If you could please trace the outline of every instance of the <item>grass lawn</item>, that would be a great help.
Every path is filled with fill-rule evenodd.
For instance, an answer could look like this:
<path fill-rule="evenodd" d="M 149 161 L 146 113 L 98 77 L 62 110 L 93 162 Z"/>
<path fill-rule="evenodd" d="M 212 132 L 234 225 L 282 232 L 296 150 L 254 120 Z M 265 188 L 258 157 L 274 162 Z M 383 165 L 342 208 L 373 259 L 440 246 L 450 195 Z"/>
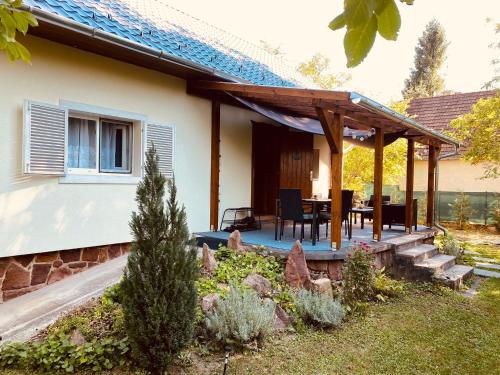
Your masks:
<path fill-rule="evenodd" d="M 481 283 L 478 294 L 472 300 L 452 292 L 440 295 L 416 291 L 401 299 L 385 304 L 378 304 L 371 307 L 367 317 L 355 319 L 347 323 L 340 329 L 327 332 L 309 331 L 300 335 L 288 336 L 270 343 L 258 354 L 252 353 L 234 356 L 230 362 L 231 374 L 438 374 L 500 374 L 500 279 L 490 279 Z"/>

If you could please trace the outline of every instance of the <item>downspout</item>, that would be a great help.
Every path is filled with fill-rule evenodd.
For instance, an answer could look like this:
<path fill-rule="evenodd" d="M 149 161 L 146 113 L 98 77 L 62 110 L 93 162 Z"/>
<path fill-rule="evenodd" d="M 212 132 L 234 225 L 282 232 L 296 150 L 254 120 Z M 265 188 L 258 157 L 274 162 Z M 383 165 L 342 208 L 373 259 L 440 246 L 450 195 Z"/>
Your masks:
<path fill-rule="evenodd" d="M 448 230 L 439 223 L 439 218 L 438 211 L 440 206 L 439 195 L 439 161 L 449 157 L 458 155 L 459 154 L 458 150 L 459 146 L 455 145 L 455 150 L 451 152 L 438 156 L 436 164 L 435 178 L 434 199 L 436 205 L 434 211 L 434 224 L 438 229 L 442 231 L 445 236 L 449 235 L 448 234 Z"/>

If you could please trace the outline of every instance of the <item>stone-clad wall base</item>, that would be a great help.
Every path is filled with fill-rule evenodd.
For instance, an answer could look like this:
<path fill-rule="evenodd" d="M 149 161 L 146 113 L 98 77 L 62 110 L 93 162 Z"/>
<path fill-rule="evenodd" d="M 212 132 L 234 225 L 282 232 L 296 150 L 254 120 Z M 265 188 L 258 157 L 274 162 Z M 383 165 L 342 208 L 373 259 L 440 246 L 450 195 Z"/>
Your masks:
<path fill-rule="evenodd" d="M 122 243 L 103 246 L 66 250 L 35 254 L 24 255 L 4 258 L 0 258 L 0 303 L 41 288 L 72 275 L 83 271 L 93 266 L 117 257 L 128 252 L 130 248 L 130 243 Z"/>
<path fill-rule="evenodd" d="M 342 280 L 342 269 L 344 261 L 342 260 L 307 260 L 307 265 L 310 271 L 318 273 L 331 279 L 331 280 L 338 281 Z M 387 250 L 374 253 L 375 259 L 375 267 L 378 269 L 385 268 L 388 272 L 392 270 L 393 262 L 392 249 Z"/>

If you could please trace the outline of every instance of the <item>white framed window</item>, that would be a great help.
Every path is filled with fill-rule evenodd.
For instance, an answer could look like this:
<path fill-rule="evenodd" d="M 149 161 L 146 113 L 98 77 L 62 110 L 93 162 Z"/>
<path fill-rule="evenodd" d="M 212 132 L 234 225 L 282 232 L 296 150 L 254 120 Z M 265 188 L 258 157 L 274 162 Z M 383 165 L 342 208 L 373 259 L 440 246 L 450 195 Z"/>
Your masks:
<path fill-rule="evenodd" d="M 33 175 L 53 175 L 60 176 L 59 183 L 126 183 L 137 183 L 143 174 L 144 154 L 153 143 L 158 153 L 160 171 L 168 178 L 173 178 L 174 162 L 174 144 L 175 132 L 173 126 L 149 122 L 147 117 L 140 114 L 61 100 L 59 106 L 25 100 L 23 116 L 24 120 L 23 134 L 23 173 Z"/>
<path fill-rule="evenodd" d="M 132 123 L 122 122 L 114 120 L 101 119 L 100 123 L 99 150 L 99 158 L 100 172 L 111 173 L 131 173 L 132 165 L 132 127 Z"/>

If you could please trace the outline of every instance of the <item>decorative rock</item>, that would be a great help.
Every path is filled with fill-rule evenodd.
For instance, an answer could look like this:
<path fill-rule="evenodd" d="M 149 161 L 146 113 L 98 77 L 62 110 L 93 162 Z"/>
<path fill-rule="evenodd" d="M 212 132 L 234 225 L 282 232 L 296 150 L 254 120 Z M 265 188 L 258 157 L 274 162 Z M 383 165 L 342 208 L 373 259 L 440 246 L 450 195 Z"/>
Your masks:
<path fill-rule="evenodd" d="M 326 278 L 322 278 L 320 279 L 314 280 L 312 281 L 313 285 L 313 289 L 317 292 L 321 294 L 327 295 L 333 298 L 333 292 L 331 283 L 330 279 Z"/>
<path fill-rule="evenodd" d="M 34 264 L 32 269 L 31 280 L 31 285 L 43 284 L 46 283 L 48 275 L 51 269 L 51 264 L 45 264 L 47 263 L 43 264 Z"/>
<path fill-rule="evenodd" d="M 235 230 L 229 236 L 227 244 L 228 248 L 238 251 L 246 251 L 246 248 L 242 245 L 241 236 L 239 230 Z"/>
<path fill-rule="evenodd" d="M 62 266 L 63 265 L 63 261 L 61 259 L 57 259 L 57 260 L 53 262 L 53 267 L 58 268 Z"/>
<path fill-rule="evenodd" d="M 92 248 L 84 248 L 82 252 L 82 255 L 81 260 L 84 261 L 88 261 L 95 262 L 98 260 L 99 254 L 99 248 L 94 247 Z"/>
<path fill-rule="evenodd" d="M 70 338 L 70 342 L 74 345 L 80 346 L 81 345 L 85 344 L 86 341 L 82 334 L 78 329 L 74 329 L 71 334 Z"/>
<path fill-rule="evenodd" d="M 291 326 L 291 319 L 289 315 L 277 304 L 276 303 L 275 312 L 275 317 L 274 326 L 275 330 L 282 330 L 286 329 L 290 324 Z"/>
<path fill-rule="evenodd" d="M 46 263 L 55 261 L 58 257 L 58 252 L 47 252 L 49 253 L 44 253 L 36 255 L 35 262 L 38 263 Z"/>
<path fill-rule="evenodd" d="M 9 300 L 25 294 L 36 290 L 41 288 L 46 285 L 44 284 L 40 284 L 32 286 L 31 286 L 19 289 L 11 290 L 4 290 L 3 293 L 3 302 L 5 302 Z"/>
<path fill-rule="evenodd" d="M 118 244 L 113 245 L 109 246 L 108 251 L 108 253 L 109 259 L 113 259 L 121 255 L 121 246 Z"/>
<path fill-rule="evenodd" d="M 2 286 L 3 291 L 7 290 L 18 289 L 30 286 L 31 279 L 30 272 L 25 269 L 16 263 L 12 263 L 8 266 Z"/>
<path fill-rule="evenodd" d="M 295 288 L 304 288 L 309 290 L 312 288 L 312 284 L 310 274 L 307 265 L 305 257 L 304 251 L 298 239 L 293 246 L 288 256 L 285 271 L 285 278 L 288 285 Z"/>
<path fill-rule="evenodd" d="M 219 295 L 215 294 L 209 294 L 202 298 L 201 305 L 202 311 L 206 314 L 213 311 L 219 299 Z"/>
<path fill-rule="evenodd" d="M 252 288 L 261 296 L 270 294 L 272 290 L 271 282 L 266 278 L 256 273 L 252 273 L 246 277 L 242 282 L 242 283 Z"/>
<path fill-rule="evenodd" d="M 75 249 L 71 250 L 68 250 L 60 251 L 60 257 L 64 263 L 74 262 L 75 261 L 79 261 L 80 259 L 80 254 L 81 250 L 79 249 Z"/>
<path fill-rule="evenodd" d="M 69 267 L 64 266 L 56 269 L 51 272 L 48 279 L 47 284 L 51 284 L 55 282 L 59 281 L 72 274 L 71 269 L 70 271 Z"/>
<path fill-rule="evenodd" d="M 203 269 L 207 274 L 212 275 L 217 267 L 217 263 L 214 256 L 213 251 L 212 252 L 206 243 L 203 244 L 202 261 Z"/>

